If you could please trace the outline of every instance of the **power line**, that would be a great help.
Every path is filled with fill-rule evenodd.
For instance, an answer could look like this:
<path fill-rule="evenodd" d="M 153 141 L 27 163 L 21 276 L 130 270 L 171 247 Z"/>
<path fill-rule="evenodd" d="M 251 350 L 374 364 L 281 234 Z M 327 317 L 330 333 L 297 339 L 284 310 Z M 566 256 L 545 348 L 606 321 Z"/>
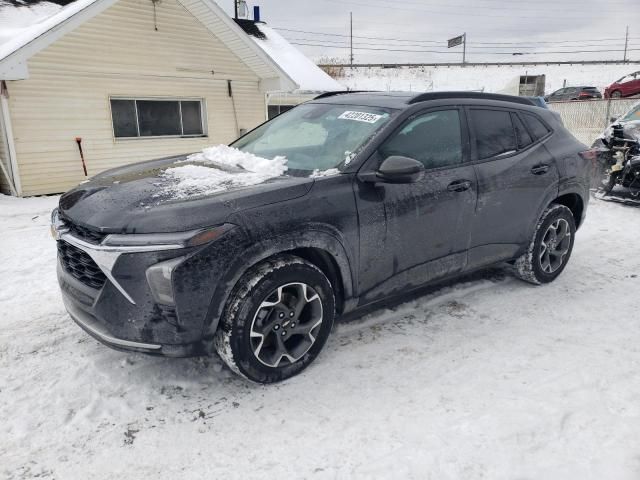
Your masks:
<path fill-rule="evenodd" d="M 548 51 L 528 52 L 524 53 L 515 51 L 505 52 L 475 52 L 476 54 L 493 55 L 529 55 L 552 54 L 581 53 L 609 53 L 614 52 L 619 53 L 622 49 L 609 50 L 599 49 L 597 50 L 582 50 L 560 51 Z M 354 46 L 354 50 L 402 52 L 409 53 L 426 53 L 449 54 L 455 54 L 459 55 L 459 52 L 435 50 L 423 50 L 383 48 L 359 47 Z M 347 45 L 341 47 L 333 45 L 291 42 L 294 45 L 330 48 L 346 48 Z M 628 49 L 628 51 L 640 51 L 640 47 L 633 49 Z"/>
<path fill-rule="evenodd" d="M 553 41 L 538 41 L 516 42 L 473 42 L 474 45 L 526 45 L 549 44 L 560 44 L 590 42 L 602 42 L 615 41 L 624 42 L 625 37 L 620 37 L 616 38 L 588 39 L 563 40 Z M 411 42 L 420 43 L 428 43 L 446 45 L 447 41 L 437 40 L 423 40 L 403 38 L 396 38 L 352 35 L 354 39 L 378 40 L 385 41 Z M 341 34 L 293 29 L 282 27 L 273 27 L 276 29 L 285 32 L 303 33 L 305 34 L 338 37 L 349 38 L 349 35 Z M 629 37 L 630 40 L 640 40 L 640 37 Z"/>
<path fill-rule="evenodd" d="M 337 46 L 346 47 L 351 45 L 345 40 L 332 40 L 324 39 L 320 40 L 316 38 L 287 38 L 288 41 L 295 42 L 321 42 L 324 44 L 336 44 Z M 582 47 L 620 47 L 622 50 L 624 45 L 624 40 L 622 40 L 618 43 L 583 43 L 578 46 Z M 476 44 L 475 42 L 470 44 L 467 48 L 476 50 L 495 49 L 499 49 L 510 48 L 505 45 L 498 46 L 494 45 L 488 45 Z M 385 44 L 362 42 L 358 41 L 353 43 L 354 45 L 365 46 L 380 46 Z M 392 46 L 405 47 L 425 47 L 425 45 L 417 44 L 402 44 Z M 519 45 L 517 49 L 533 49 L 540 48 L 537 46 L 529 46 Z M 445 47 L 448 42 L 439 42 L 439 45 Z M 576 47 L 571 44 L 566 47 Z"/>

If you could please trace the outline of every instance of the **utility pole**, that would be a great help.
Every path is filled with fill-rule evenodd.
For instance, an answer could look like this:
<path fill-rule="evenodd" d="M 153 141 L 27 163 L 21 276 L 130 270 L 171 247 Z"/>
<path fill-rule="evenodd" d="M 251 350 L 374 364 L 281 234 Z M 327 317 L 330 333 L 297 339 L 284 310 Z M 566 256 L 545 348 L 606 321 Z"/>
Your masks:
<path fill-rule="evenodd" d="M 350 14 L 350 65 L 353 66 L 354 57 L 353 54 L 353 15 L 351 11 Z"/>
<path fill-rule="evenodd" d="M 623 62 L 626 63 L 627 61 L 628 42 L 629 38 L 629 27 L 627 24 L 626 31 L 625 42 L 624 53 Z"/>
<path fill-rule="evenodd" d="M 234 0 L 234 5 L 235 15 L 234 17 L 237 21 L 238 18 L 239 10 L 239 0 Z"/>
<path fill-rule="evenodd" d="M 466 62 L 466 41 L 467 43 L 466 31 L 463 35 L 463 59 L 462 61 L 463 67 Z"/>

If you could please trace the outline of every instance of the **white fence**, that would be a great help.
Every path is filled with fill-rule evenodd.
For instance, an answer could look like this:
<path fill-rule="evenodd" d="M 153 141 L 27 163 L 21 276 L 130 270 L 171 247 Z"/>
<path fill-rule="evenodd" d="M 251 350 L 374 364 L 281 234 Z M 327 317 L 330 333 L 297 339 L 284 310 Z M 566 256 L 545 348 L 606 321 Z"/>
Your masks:
<path fill-rule="evenodd" d="M 560 102 L 548 103 L 550 109 L 559 113 L 567 129 L 579 140 L 589 147 L 610 123 L 610 117 L 618 117 L 625 113 L 634 105 L 640 101 L 637 99 L 600 100 L 582 101 Z"/>

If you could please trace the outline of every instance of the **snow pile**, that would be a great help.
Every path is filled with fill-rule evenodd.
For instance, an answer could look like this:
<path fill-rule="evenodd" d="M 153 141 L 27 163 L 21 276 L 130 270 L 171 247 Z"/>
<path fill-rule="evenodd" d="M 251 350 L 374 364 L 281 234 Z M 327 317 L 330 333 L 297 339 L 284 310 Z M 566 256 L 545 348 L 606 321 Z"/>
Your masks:
<path fill-rule="evenodd" d="M 316 169 L 308 176 L 311 178 L 316 178 L 332 176 L 340 174 L 340 170 L 336 168 L 330 168 L 332 169 L 322 170 Z"/>
<path fill-rule="evenodd" d="M 226 145 L 218 145 L 204 149 L 201 153 L 191 155 L 184 160 L 187 164 L 166 169 L 162 174 L 163 178 L 170 180 L 170 184 L 164 186 L 158 196 L 164 196 L 168 194 L 173 198 L 184 198 L 194 195 L 207 195 L 230 189 L 259 184 L 269 179 L 283 175 L 287 169 L 287 158 L 278 156 L 271 160 L 248 153 Z"/>

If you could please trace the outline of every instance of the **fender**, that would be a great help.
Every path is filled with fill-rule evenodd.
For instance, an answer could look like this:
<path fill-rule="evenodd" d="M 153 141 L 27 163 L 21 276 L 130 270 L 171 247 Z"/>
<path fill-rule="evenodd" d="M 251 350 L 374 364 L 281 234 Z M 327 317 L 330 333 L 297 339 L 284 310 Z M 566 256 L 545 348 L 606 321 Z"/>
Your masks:
<path fill-rule="evenodd" d="M 226 304 L 227 299 L 242 276 L 250 268 L 260 262 L 276 254 L 300 248 L 316 248 L 327 252 L 337 264 L 342 284 L 345 310 L 353 308 L 358 301 L 354 299 L 356 282 L 355 275 L 356 269 L 352 267 L 354 262 L 350 259 L 337 231 L 328 225 L 318 224 L 310 224 L 296 230 L 284 233 L 260 240 L 254 243 L 248 243 L 239 255 L 237 255 L 218 283 L 212 298 L 208 314 L 204 325 L 203 334 L 206 339 L 214 335 Z"/>

